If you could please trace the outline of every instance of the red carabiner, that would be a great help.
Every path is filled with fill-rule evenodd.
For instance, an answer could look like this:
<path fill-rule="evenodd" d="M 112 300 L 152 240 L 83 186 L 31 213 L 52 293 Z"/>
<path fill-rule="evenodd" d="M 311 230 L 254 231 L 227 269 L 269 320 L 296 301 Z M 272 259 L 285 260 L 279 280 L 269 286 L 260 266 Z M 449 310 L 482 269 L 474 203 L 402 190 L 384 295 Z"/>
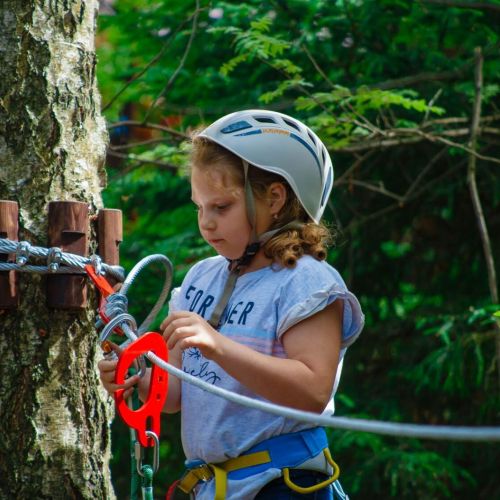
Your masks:
<path fill-rule="evenodd" d="M 125 423 L 136 430 L 140 444 L 144 447 L 154 446 L 153 440 L 146 435 L 146 431 L 153 431 L 158 437 L 160 433 L 160 414 L 165 402 L 168 390 L 168 373 L 157 365 L 153 363 L 151 374 L 149 391 L 147 400 L 137 411 L 129 408 L 123 396 L 124 389 L 120 389 L 115 392 L 115 400 L 118 412 Z M 168 352 L 165 341 L 159 333 L 149 332 L 143 335 L 133 342 L 121 353 L 116 367 L 115 384 L 123 384 L 128 370 L 134 359 L 150 350 L 163 360 L 168 362 Z"/>
<path fill-rule="evenodd" d="M 100 299 L 98 312 L 100 317 L 104 324 L 109 323 L 110 319 L 105 313 L 107 298 L 108 297 L 116 292 L 104 276 L 97 274 L 93 266 L 89 264 L 84 266 L 85 269 L 89 277 L 100 293 Z M 101 346 L 104 352 L 107 353 L 112 350 L 109 344 L 109 341 L 105 340 Z M 113 331 L 119 335 L 123 335 L 122 330 L 117 326 Z"/>
<path fill-rule="evenodd" d="M 98 275 L 95 271 L 94 267 L 89 264 L 84 266 L 87 273 L 92 281 L 98 289 L 104 299 L 111 294 L 115 293 L 111 285 L 102 275 Z"/>

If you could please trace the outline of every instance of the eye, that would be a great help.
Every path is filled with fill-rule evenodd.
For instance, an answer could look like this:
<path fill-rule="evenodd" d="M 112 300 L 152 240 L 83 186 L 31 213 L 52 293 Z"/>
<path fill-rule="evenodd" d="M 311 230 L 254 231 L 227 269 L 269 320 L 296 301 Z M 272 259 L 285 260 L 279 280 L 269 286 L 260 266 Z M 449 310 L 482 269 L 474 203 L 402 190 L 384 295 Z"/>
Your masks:
<path fill-rule="evenodd" d="M 229 208 L 230 204 L 219 204 L 215 206 L 216 210 L 221 211 L 223 211 Z"/>

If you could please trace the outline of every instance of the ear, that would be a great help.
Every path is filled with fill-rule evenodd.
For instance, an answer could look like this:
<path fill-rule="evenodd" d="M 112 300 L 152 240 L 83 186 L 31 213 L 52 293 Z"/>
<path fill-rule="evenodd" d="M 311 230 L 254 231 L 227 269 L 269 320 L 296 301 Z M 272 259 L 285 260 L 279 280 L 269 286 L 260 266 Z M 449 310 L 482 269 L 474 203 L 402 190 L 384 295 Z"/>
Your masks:
<path fill-rule="evenodd" d="M 275 215 L 278 214 L 285 204 L 287 197 L 287 191 L 283 183 L 278 182 L 274 182 L 268 186 L 268 194 L 267 198 L 269 205 L 271 215 Z"/>

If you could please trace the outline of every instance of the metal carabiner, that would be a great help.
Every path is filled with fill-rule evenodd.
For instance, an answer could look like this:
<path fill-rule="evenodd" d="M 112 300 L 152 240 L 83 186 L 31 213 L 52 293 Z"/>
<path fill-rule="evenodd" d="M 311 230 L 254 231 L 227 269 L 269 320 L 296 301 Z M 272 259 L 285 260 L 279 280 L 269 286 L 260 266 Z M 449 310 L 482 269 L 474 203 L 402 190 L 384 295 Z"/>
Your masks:
<path fill-rule="evenodd" d="M 104 327 L 100 335 L 99 340 L 101 344 L 106 341 L 109 336 L 115 328 L 123 323 L 127 323 L 132 331 L 137 331 L 137 325 L 135 320 L 133 316 L 127 313 L 122 313 L 117 316 L 109 321 Z M 131 341 L 136 340 L 134 339 L 130 339 Z"/>
<path fill-rule="evenodd" d="M 153 467 L 153 472 L 157 472 L 159 465 L 159 449 L 160 445 L 158 436 L 152 431 L 145 431 L 147 437 L 151 438 L 154 442 L 153 447 L 153 462 L 152 469 Z M 143 465 L 142 461 L 144 457 L 144 449 L 138 440 L 135 441 L 134 447 L 137 471 L 140 476 L 144 476 L 142 470 Z"/>
<path fill-rule="evenodd" d="M 115 328 L 116 327 L 124 323 L 128 324 L 133 333 L 137 330 L 137 325 L 135 319 L 129 313 L 123 313 L 110 320 L 104 327 L 99 338 L 102 350 L 107 354 L 109 354 L 111 350 L 109 343 L 108 338 Z M 146 373 L 147 369 L 146 362 L 143 355 L 137 357 L 139 367 L 137 374 L 141 379 Z M 127 336 L 129 343 L 137 339 Z M 127 328 L 123 330 L 127 333 Z"/>

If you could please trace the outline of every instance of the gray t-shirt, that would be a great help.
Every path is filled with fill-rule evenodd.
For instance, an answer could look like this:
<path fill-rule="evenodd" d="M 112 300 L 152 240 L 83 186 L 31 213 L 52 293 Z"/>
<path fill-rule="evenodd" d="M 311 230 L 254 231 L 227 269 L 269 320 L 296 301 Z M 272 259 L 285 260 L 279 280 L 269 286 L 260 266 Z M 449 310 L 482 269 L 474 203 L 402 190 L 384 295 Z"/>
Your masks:
<path fill-rule="evenodd" d="M 281 337 L 290 327 L 321 310 L 338 298 L 344 301 L 342 344 L 338 369 L 331 400 L 323 414 L 330 415 L 334 412 L 333 398 L 339 382 L 345 349 L 354 342 L 362 330 L 364 319 L 358 300 L 347 288 L 339 273 L 330 265 L 306 255 L 298 260 L 296 267 L 292 269 L 270 266 L 245 274 L 238 278 L 234 291 L 222 316 L 219 331 L 230 338 L 264 354 L 286 358 Z M 188 460 L 200 459 L 208 463 L 217 463 L 239 455 L 259 442 L 274 436 L 306 429 L 312 425 L 238 405 L 182 381 L 182 439 L 184 451 Z M 200 262 L 191 268 L 181 286 L 172 292 L 170 311 L 186 310 L 194 312 L 208 320 L 221 295 L 229 273 L 227 259 L 217 256 Z M 207 382 L 237 393 L 257 399 L 263 399 L 242 385 L 214 362 L 203 357 L 197 347 L 183 351 L 182 367 L 184 371 Z M 267 482 L 281 475 L 279 469 L 269 469 L 261 474 L 240 480 L 228 480 L 227 499 L 251 499 Z M 196 499 L 214 499 L 214 480 L 197 486 Z M 315 333 L 311 330 L 311 342 Z"/>

